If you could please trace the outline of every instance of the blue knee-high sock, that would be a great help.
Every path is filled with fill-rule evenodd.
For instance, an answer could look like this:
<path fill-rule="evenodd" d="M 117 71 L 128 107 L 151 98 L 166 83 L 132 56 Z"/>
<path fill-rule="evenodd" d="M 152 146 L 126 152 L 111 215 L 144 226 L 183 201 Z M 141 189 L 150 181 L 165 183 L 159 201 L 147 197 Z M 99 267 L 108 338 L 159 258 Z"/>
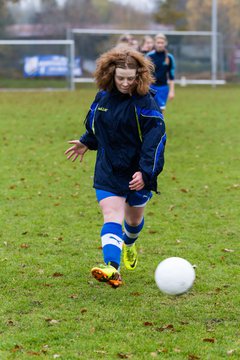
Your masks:
<path fill-rule="evenodd" d="M 124 228 L 125 232 L 123 235 L 123 240 L 126 245 L 132 245 L 137 239 L 140 233 L 143 228 L 144 224 L 144 217 L 141 222 L 136 226 L 130 226 L 124 219 Z"/>
<path fill-rule="evenodd" d="M 102 249 L 103 253 L 104 261 L 107 264 L 111 263 L 111 264 L 119 266 L 120 264 L 121 259 L 122 243 L 123 245 L 122 236 L 122 227 L 120 224 L 112 222 L 108 222 L 103 225 L 101 232 Z"/>

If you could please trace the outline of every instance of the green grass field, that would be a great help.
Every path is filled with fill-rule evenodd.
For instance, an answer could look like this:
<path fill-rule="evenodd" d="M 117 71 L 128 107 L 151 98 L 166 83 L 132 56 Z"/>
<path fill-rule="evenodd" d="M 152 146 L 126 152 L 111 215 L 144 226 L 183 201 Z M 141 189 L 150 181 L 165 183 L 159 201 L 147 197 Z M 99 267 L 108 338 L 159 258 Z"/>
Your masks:
<path fill-rule="evenodd" d="M 101 228 L 102 218 L 92 186 L 95 152 L 89 152 L 81 165 L 67 161 L 63 153 L 68 146 L 67 141 L 78 137 L 83 131 L 83 121 L 96 90 L 89 86 L 75 92 L 33 93 L 26 92 L 0 93 L 1 153 L 0 261 L 0 359 L 81 359 L 88 360 L 141 359 L 211 360 L 240 358 L 239 231 L 239 173 L 240 133 L 239 110 L 240 88 L 225 86 L 214 89 L 207 87 L 176 88 L 176 99 L 167 105 L 166 120 L 168 138 L 165 169 L 159 178 L 160 197 L 156 194 L 146 208 L 145 227 L 138 241 L 139 264 L 135 272 L 127 272 L 122 266 L 122 275 L 126 285 L 115 290 L 94 280 L 90 273 L 91 267 L 102 262 L 99 233 Z M 169 256 L 181 256 L 197 266 L 195 283 L 190 293 L 177 297 L 166 296 L 160 292 L 154 282 L 154 272 L 159 262 Z"/>
<path fill-rule="evenodd" d="M 4 77 L 1 76 L 1 89 L 7 89 L 11 90 L 12 89 L 16 90 L 17 88 L 20 92 L 23 89 L 27 90 L 28 89 L 42 90 L 50 89 L 57 90 L 64 89 L 66 90 L 69 86 L 69 85 L 66 79 L 62 79 L 58 80 L 54 79 L 29 78 L 22 79 L 22 78 L 16 79 L 18 80 L 9 78 L 9 74 L 5 74 L 8 76 Z"/>

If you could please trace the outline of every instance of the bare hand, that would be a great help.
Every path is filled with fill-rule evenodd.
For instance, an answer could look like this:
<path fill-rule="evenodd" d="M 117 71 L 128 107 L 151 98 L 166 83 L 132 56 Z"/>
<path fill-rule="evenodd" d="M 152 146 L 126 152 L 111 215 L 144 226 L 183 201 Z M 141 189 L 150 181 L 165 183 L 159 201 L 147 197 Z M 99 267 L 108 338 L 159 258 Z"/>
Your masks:
<path fill-rule="evenodd" d="M 139 170 L 138 172 L 134 173 L 132 177 L 132 179 L 129 183 L 129 186 L 130 190 L 134 190 L 138 191 L 143 189 L 145 184 L 144 183 L 143 179 L 142 174 Z"/>
<path fill-rule="evenodd" d="M 168 97 L 169 100 L 173 100 L 175 96 L 175 95 L 174 91 L 170 91 Z"/>
<path fill-rule="evenodd" d="M 83 157 L 85 153 L 88 149 L 88 147 L 80 142 L 79 140 L 72 140 L 68 142 L 70 144 L 74 144 L 75 145 L 69 148 L 65 151 L 65 155 L 69 154 L 67 157 L 67 159 L 71 159 L 73 157 L 72 161 L 74 162 L 80 155 L 80 162 L 82 162 L 83 158 Z"/>

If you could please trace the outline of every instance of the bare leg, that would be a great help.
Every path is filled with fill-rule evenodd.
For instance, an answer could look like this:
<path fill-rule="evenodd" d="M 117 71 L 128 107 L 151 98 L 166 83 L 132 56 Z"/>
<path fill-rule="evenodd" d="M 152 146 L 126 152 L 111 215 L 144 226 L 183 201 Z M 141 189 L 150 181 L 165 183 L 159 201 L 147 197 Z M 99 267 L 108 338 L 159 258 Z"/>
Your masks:
<path fill-rule="evenodd" d="M 124 217 L 124 213 L 125 199 L 124 197 L 112 196 L 101 200 L 99 204 L 101 208 L 104 220 L 104 223 L 111 222 L 115 222 L 121 224 L 122 224 Z"/>
<path fill-rule="evenodd" d="M 128 225 L 129 224 L 131 226 L 135 226 L 139 225 L 142 220 L 144 215 L 144 211 L 145 207 L 137 207 L 129 206 L 126 202 L 125 207 L 125 219 Z"/>

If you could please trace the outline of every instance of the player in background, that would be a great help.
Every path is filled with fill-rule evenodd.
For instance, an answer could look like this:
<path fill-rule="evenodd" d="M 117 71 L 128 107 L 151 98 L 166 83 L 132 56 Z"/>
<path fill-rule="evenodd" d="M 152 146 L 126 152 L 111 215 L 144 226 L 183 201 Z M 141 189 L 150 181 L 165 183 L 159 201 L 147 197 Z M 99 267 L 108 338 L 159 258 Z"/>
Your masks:
<path fill-rule="evenodd" d="M 146 54 L 153 50 L 154 48 L 154 40 L 151 36 L 147 35 L 145 36 L 141 39 L 139 47 L 139 51 L 144 54 Z"/>
<path fill-rule="evenodd" d="M 130 47 L 132 46 L 133 36 L 130 34 L 124 34 L 120 36 L 115 46 L 116 47 Z"/>
<path fill-rule="evenodd" d="M 138 39 L 137 39 L 130 34 L 125 34 L 120 36 L 115 46 L 116 47 L 118 48 L 123 46 L 124 47 L 129 47 L 135 50 L 139 50 L 139 44 Z"/>
<path fill-rule="evenodd" d="M 162 111 L 164 111 L 166 107 L 167 99 L 172 100 L 175 95 L 174 83 L 175 73 L 175 62 L 174 58 L 172 54 L 168 53 L 167 48 L 166 49 L 168 43 L 165 35 L 160 33 L 155 36 L 155 41 L 154 45 L 155 49 L 147 54 L 147 55 L 152 61 L 155 67 L 154 75 L 155 81 L 151 87 L 157 92 L 155 98 L 159 105 Z"/>
<path fill-rule="evenodd" d="M 130 45 L 133 50 L 135 50 L 139 51 L 139 43 L 138 39 L 137 39 L 133 37 Z"/>
<path fill-rule="evenodd" d="M 103 215 L 103 225 L 101 231 L 101 238 L 104 264 L 92 268 L 91 273 L 98 281 L 108 283 L 113 287 L 117 287 L 122 284 L 120 272 L 121 253 L 123 247 L 123 261 L 126 268 L 133 271 L 136 267 L 138 259 L 135 243 L 144 225 L 144 210 L 147 203 L 152 198 L 152 191 L 157 192 L 157 177 L 164 167 L 164 151 L 166 139 L 165 128 L 162 114 L 160 109 L 149 91 L 152 79 L 153 63 L 139 52 L 127 47 L 116 47 L 102 55 L 97 61 L 95 76 L 96 84 L 100 90 L 92 104 L 85 120 L 86 132 L 77 140 L 68 141 L 72 145 L 65 152 L 68 158 L 74 161 L 79 158 L 81 162 L 87 150 L 97 150 L 93 187 Z"/>

